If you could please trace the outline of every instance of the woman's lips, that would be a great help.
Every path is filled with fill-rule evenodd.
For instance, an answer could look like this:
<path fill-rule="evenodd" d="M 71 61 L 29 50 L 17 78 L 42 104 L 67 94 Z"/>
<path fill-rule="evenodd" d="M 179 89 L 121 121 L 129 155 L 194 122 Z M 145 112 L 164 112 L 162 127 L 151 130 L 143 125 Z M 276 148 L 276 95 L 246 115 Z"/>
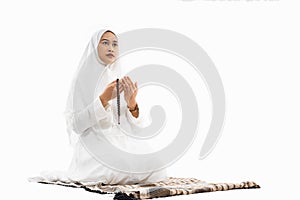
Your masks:
<path fill-rule="evenodd" d="M 113 54 L 107 54 L 106 56 L 110 57 L 111 58 L 115 57 L 114 56 Z"/>

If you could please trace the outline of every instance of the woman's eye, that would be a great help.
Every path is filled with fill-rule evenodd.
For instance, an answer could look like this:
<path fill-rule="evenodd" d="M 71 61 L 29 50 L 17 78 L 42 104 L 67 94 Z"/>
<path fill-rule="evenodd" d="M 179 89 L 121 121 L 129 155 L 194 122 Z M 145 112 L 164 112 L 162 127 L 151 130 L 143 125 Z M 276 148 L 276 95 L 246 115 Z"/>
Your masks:
<path fill-rule="evenodd" d="M 101 44 L 108 45 L 108 43 L 109 42 L 105 41 Z"/>
<path fill-rule="evenodd" d="M 118 46 L 118 44 L 116 43 L 114 43 L 113 46 Z"/>

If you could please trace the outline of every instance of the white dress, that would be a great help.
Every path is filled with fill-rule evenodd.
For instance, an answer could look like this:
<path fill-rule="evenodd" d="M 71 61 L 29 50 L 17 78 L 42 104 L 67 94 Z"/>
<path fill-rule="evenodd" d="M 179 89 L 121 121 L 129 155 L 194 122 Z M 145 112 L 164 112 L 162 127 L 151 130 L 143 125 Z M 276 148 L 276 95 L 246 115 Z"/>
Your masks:
<path fill-rule="evenodd" d="M 99 147 L 99 151 L 107 151 L 100 147 L 104 137 L 115 146 L 123 150 L 131 152 L 136 152 L 140 146 L 144 147 L 143 142 L 139 142 L 130 139 L 127 135 L 123 134 L 115 122 L 116 110 L 115 100 L 109 102 L 109 105 L 104 108 L 99 98 L 99 95 L 94 98 L 92 94 L 100 94 L 103 92 L 108 83 L 121 77 L 120 68 L 117 64 L 111 65 L 105 65 L 98 56 L 96 48 L 99 42 L 101 37 L 106 30 L 100 30 L 93 35 L 82 57 L 72 85 L 71 93 L 69 95 L 67 106 L 67 114 L 71 109 L 71 115 L 67 115 L 67 124 L 69 136 L 73 134 L 79 137 L 89 134 L 95 134 L 100 142 Z M 168 178 L 165 170 L 140 174 L 132 173 L 122 173 L 105 166 L 95 159 L 87 150 L 79 138 L 75 145 L 73 158 L 67 171 L 45 171 L 41 173 L 42 178 L 29 178 L 30 182 L 42 179 L 50 181 L 79 181 L 83 183 L 100 182 L 108 184 L 119 184 L 142 183 L 156 182 Z M 121 115 L 120 122 L 123 129 L 133 133 L 140 129 L 149 125 L 149 120 L 143 116 L 142 102 L 138 102 L 141 111 L 138 118 L 133 117 L 127 107 L 122 94 L 121 95 Z M 101 75 L 100 83 L 96 85 L 95 93 L 93 89 L 95 85 L 95 79 L 97 79 Z M 123 161 L 119 161 L 118 165 L 127 164 Z M 140 163 L 140 165 L 146 165 L 149 163 Z M 78 100 L 73 104 L 73 99 Z M 119 60 L 114 63 L 119 63 Z"/>
<path fill-rule="evenodd" d="M 165 170 L 149 173 L 140 174 L 120 172 L 107 167 L 98 162 L 94 157 L 90 155 L 79 139 L 75 146 L 73 158 L 68 171 L 69 173 L 69 179 L 85 182 L 100 182 L 108 184 L 121 184 L 144 183 L 154 182 L 163 180 L 167 178 L 167 174 Z M 86 134 L 95 134 L 99 137 L 105 137 L 114 145 L 122 149 L 134 151 L 137 145 L 142 145 L 129 140 L 128 141 L 128 136 L 122 133 L 117 125 L 114 124 L 113 116 L 116 109 L 112 109 L 113 105 L 108 105 L 105 109 L 102 105 L 98 97 L 86 110 L 78 115 L 74 119 L 74 124 L 78 130 L 83 130 L 89 127 Z M 121 106 L 121 115 L 120 122 L 123 127 L 127 125 L 126 130 L 130 129 L 134 132 L 134 127 L 142 127 L 146 125 L 145 119 L 137 118 L 133 117 L 129 110 L 125 106 Z M 91 113 L 95 112 L 95 115 Z M 94 107 L 96 108 L 94 112 Z"/>
<path fill-rule="evenodd" d="M 166 170 L 157 171 L 141 174 L 120 172 L 105 166 L 95 159 L 86 149 L 80 140 L 75 143 L 73 157 L 70 165 L 67 171 L 45 171 L 41 173 L 42 179 L 50 181 L 55 181 L 59 180 L 67 182 L 74 181 L 79 181 L 83 183 L 91 184 L 95 183 L 116 184 L 150 183 L 167 179 L 167 174 Z M 72 129 L 81 137 L 82 134 L 94 134 L 99 138 L 99 142 L 104 136 L 110 143 L 123 150 L 131 152 L 135 152 L 138 148 L 138 146 L 143 146 L 147 145 L 140 141 L 138 142 L 129 139 L 127 135 L 121 132 L 114 119 L 116 119 L 116 105 L 111 102 L 104 108 L 98 96 L 96 97 L 93 102 L 80 112 L 75 115 L 72 120 Z M 121 102 L 120 123 L 123 129 L 135 132 L 144 127 L 149 125 L 150 121 L 140 113 L 138 118 L 133 117 L 126 104 L 121 93 L 120 98 Z M 105 71 L 106 81 L 109 82 L 115 77 L 111 76 L 112 72 L 108 67 Z M 105 149 L 101 149 L 101 143 L 98 150 L 105 151 Z M 40 180 L 40 179 L 31 179 L 31 181 Z M 145 165 L 145 163 L 141 163 L 141 165 Z M 143 109 L 139 108 L 141 112 Z"/>

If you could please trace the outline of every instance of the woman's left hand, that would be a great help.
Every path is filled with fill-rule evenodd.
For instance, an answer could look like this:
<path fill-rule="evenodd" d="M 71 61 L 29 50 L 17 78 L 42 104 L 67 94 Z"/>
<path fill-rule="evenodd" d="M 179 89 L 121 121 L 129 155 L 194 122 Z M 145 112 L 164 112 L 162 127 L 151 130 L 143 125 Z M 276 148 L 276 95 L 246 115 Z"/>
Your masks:
<path fill-rule="evenodd" d="M 123 86 L 124 90 L 124 98 L 127 103 L 127 105 L 130 109 L 134 109 L 135 108 L 137 103 L 136 102 L 136 98 L 138 91 L 138 89 L 137 82 L 133 83 L 131 79 L 127 76 L 126 76 L 120 80 Z"/>

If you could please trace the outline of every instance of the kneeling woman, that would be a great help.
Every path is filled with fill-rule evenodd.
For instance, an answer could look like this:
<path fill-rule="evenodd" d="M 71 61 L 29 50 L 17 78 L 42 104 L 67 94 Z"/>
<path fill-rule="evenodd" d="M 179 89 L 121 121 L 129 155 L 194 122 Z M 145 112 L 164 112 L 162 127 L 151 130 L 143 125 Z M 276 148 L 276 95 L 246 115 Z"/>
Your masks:
<path fill-rule="evenodd" d="M 138 91 L 138 85 L 131 80 L 129 76 L 120 77 L 121 69 L 117 59 L 119 51 L 118 40 L 117 36 L 111 31 L 107 30 L 100 30 L 93 35 L 82 57 L 68 97 L 67 105 L 65 113 L 69 135 L 75 135 L 79 140 L 76 141 L 74 148 L 74 155 L 68 171 L 68 179 L 84 182 L 101 182 L 107 184 L 120 184 L 147 183 L 165 180 L 167 177 L 165 170 L 157 171 L 151 171 L 143 173 L 128 172 L 121 172 L 98 161 L 89 149 L 88 144 L 82 142 L 80 138 L 89 136 L 91 134 L 96 135 L 100 142 L 98 147 L 100 152 L 110 153 L 100 144 L 104 137 L 115 146 L 125 151 L 134 151 L 134 149 L 141 145 L 129 142 L 128 135 L 121 132 L 119 124 L 126 130 L 131 130 L 147 126 L 148 122 L 141 116 L 138 102 L 136 102 L 136 98 Z M 119 105 L 120 101 L 116 93 L 117 83 L 121 99 L 121 105 L 118 111 L 118 105 L 112 103 L 117 101 Z M 114 163 L 119 166 L 131 165 L 122 159 Z M 119 117 L 116 123 L 115 117 Z M 147 163 L 140 163 L 146 166 Z M 116 81 L 118 77 L 120 80 Z"/>

